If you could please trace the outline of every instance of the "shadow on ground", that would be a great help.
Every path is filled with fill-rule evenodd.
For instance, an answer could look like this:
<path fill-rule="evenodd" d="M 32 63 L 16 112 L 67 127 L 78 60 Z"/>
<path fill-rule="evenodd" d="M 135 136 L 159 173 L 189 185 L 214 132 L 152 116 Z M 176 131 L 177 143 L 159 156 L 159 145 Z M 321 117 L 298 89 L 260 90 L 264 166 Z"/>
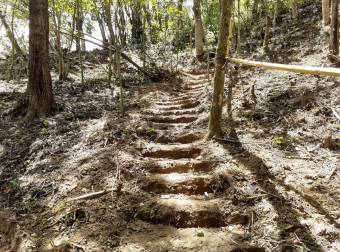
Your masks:
<path fill-rule="evenodd" d="M 322 247 L 317 243 L 308 227 L 300 223 L 301 215 L 283 195 L 279 191 L 276 186 L 278 185 L 283 187 L 287 191 L 292 190 L 292 187 L 285 184 L 281 181 L 276 179 L 270 172 L 264 161 L 259 157 L 251 153 L 245 148 L 242 145 L 235 131 L 234 130 L 231 134 L 232 139 L 236 142 L 232 144 L 221 143 L 224 148 L 239 162 L 243 165 L 250 171 L 251 171 L 261 189 L 268 195 L 268 200 L 274 208 L 278 217 L 276 221 L 277 225 L 280 230 L 280 251 L 294 251 L 296 244 L 294 244 L 295 237 L 290 236 L 295 233 L 299 238 L 303 247 L 309 251 L 323 251 Z M 306 201 L 310 202 L 310 199 L 304 198 Z M 333 219 L 331 223 L 336 223 Z M 326 218 L 329 214 L 325 213 Z M 316 204 L 313 201 L 313 206 Z M 320 205 L 318 203 L 319 208 L 320 210 Z"/>

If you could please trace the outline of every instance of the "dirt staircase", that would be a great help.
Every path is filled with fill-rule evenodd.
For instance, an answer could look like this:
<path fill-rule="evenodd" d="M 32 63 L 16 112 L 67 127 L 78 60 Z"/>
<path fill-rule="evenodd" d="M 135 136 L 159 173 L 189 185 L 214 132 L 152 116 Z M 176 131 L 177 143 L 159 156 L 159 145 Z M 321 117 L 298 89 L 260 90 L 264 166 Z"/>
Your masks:
<path fill-rule="evenodd" d="M 131 229 L 136 231 L 127 235 L 121 242 L 126 244 L 121 247 L 119 251 L 264 251 L 258 250 L 244 249 L 237 246 L 239 237 L 237 231 L 231 232 L 228 228 L 228 224 L 233 224 L 233 220 L 226 217 L 222 207 L 224 202 L 214 194 L 214 180 L 213 171 L 217 163 L 212 161 L 202 159 L 202 147 L 201 140 L 202 136 L 188 131 L 191 124 L 197 120 L 199 116 L 198 109 L 205 94 L 206 76 L 192 76 L 183 87 L 179 95 L 168 96 L 163 94 L 155 98 L 153 109 L 146 111 L 147 119 L 153 126 L 163 133 L 156 141 L 148 144 L 142 152 L 144 158 L 156 164 L 147 177 L 143 178 L 141 189 L 151 194 L 151 200 L 141 204 L 137 212 L 137 221 L 131 224 Z"/>

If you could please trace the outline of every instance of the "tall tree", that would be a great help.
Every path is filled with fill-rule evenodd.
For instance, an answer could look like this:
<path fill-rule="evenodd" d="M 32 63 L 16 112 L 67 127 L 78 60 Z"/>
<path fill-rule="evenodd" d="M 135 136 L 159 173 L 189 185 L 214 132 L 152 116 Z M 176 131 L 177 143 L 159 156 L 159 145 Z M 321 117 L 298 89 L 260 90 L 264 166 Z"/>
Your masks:
<path fill-rule="evenodd" d="M 139 45 L 142 43 L 143 37 L 143 26 L 141 9 L 142 10 L 140 1 L 136 0 L 131 6 L 131 34 L 132 44 Z"/>
<path fill-rule="evenodd" d="M 193 8 L 195 23 L 195 53 L 197 58 L 202 58 L 204 54 L 204 31 L 202 19 L 201 4 L 201 0 L 194 0 L 193 3 Z"/>
<path fill-rule="evenodd" d="M 27 92 L 29 105 L 28 106 L 28 111 L 26 116 L 26 120 L 30 120 L 36 117 L 43 117 L 52 111 L 55 105 L 54 96 L 52 90 L 52 84 L 49 66 L 49 23 L 48 0 L 30 0 L 29 5 L 29 78 Z"/>
<path fill-rule="evenodd" d="M 7 22 L 6 17 L 6 15 L 1 12 L 3 11 L 0 11 L 0 17 L 1 23 L 4 27 L 5 28 L 8 39 L 11 41 L 13 47 L 17 54 L 22 55 L 24 54 L 18 43 L 13 31 L 10 26 Z"/>
<path fill-rule="evenodd" d="M 338 55 L 339 53 L 339 0 L 332 0 L 331 26 L 330 43 L 330 53 L 334 55 Z"/>
<path fill-rule="evenodd" d="M 226 60 L 227 42 L 229 34 L 229 30 L 231 19 L 233 3 L 233 0 L 221 0 L 220 3 L 221 7 L 220 25 L 218 41 L 217 50 L 215 71 L 214 78 L 214 89 L 213 98 L 210 115 L 209 126 L 207 138 L 211 138 L 215 136 L 222 136 L 221 124 L 222 114 L 224 95 L 225 69 L 226 65 Z"/>
<path fill-rule="evenodd" d="M 322 10 L 323 20 L 323 24 L 324 26 L 329 25 L 330 21 L 330 0 L 322 0 Z"/>

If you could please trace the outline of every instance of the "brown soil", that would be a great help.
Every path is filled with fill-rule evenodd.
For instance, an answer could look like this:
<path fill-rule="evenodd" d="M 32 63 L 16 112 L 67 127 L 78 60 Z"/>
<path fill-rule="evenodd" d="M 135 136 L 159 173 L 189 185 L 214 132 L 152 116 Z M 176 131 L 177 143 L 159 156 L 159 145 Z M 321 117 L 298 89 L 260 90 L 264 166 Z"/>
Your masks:
<path fill-rule="evenodd" d="M 26 82 L 0 83 L 0 251 L 115 251 L 120 252 L 141 251 L 180 252 L 197 251 L 231 252 L 294 251 L 339 251 L 340 243 L 339 122 L 333 111 L 340 113 L 340 85 L 337 79 L 252 69 L 241 69 L 239 76 L 235 81 L 233 105 L 233 128 L 228 120 L 223 120 L 223 129 L 226 133 L 223 139 L 204 142 L 212 91 L 206 75 L 196 69 L 194 76 L 189 70 L 168 82 L 138 84 L 126 81 L 127 96 L 125 100 L 127 115 L 122 118 L 118 112 L 119 97 L 116 91 L 112 98 L 110 88 L 102 77 L 106 74 L 97 69 L 87 69 L 86 85 L 81 87 L 79 77 L 73 82 L 55 83 L 56 100 L 61 104 L 57 113 L 45 119 L 22 125 L 19 120 L 7 116 L 17 97 L 24 92 Z M 282 61 L 291 61 L 291 56 L 302 60 L 294 64 L 319 66 L 328 64 L 326 46 L 318 41 L 306 41 L 299 37 L 299 46 L 285 55 L 279 50 Z M 99 197 L 76 201 L 72 198 L 108 189 L 110 192 Z M 323 143 L 331 136 L 332 149 Z M 312 25 L 305 31 L 315 35 Z M 292 30 L 293 36 L 305 33 Z M 255 98 L 251 91 L 255 83 Z M 131 71 L 129 78 L 136 79 Z M 302 40 L 310 43 L 300 45 Z M 286 37 L 278 39 L 280 44 Z"/>

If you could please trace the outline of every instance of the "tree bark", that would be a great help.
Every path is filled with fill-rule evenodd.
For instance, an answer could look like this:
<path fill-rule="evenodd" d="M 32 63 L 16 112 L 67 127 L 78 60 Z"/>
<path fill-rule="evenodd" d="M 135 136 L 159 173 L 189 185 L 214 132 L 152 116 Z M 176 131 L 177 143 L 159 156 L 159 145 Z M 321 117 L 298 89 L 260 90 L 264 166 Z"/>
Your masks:
<path fill-rule="evenodd" d="M 111 5 L 112 1 L 110 0 L 107 2 L 109 3 L 104 3 L 104 17 L 106 24 L 108 28 L 109 34 L 110 45 L 114 45 L 115 43 L 115 34 L 113 28 L 112 18 L 111 11 Z"/>
<path fill-rule="evenodd" d="M 142 43 L 143 37 L 143 24 L 141 16 L 141 4 L 138 2 L 140 1 L 135 1 L 133 5 L 131 7 L 131 30 L 132 44 L 139 45 Z"/>
<path fill-rule="evenodd" d="M 194 0 L 193 3 L 193 8 L 195 23 L 195 49 L 196 53 L 195 53 L 197 58 L 200 59 L 203 57 L 204 53 L 204 31 L 202 19 L 201 6 L 201 0 Z"/>
<path fill-rule="evenodd" d="M 233 0 L 220 0 L 221 8 L 220 27 L 219 34 L 216 61 L 214 80 L 214 89 L 213 98 L 210 115 L 209 126 L 207 138 L 211 138 L 215 136 L 219 137 L 222 135 L 221 124 L 224 95 L 225 70 L 226 58 L 227 42 L 229 34 L 229 28 L 231 20 L 232 10 L 233 4 Z"/>
<path fill-rule="evenodd" d="M 331 25 L 330 44 L 330 53 L 334 55 L 339 55 L 339 15 L 338 17 L 339 11 L 339 0 L 332 0 L 332 12 Z"/>
<path fill-rule="evenodd" d="M 323 21 L 323 25 L 326 26 L 330 24 L 330 0 L 322 0 L 322 9 Z"/>
<path fill-rule="evenodd" d="M 298 19 L 298 4 L 297 0 L 293 0 L 292 7 L 292 14 L 293 20 L 295 23 Z"/>
<path fill-rule="evenodd" d="M 12 46 L 18 55 L 23 55 L 23 52 L 18 43 L 16 38 L 15 37 L 13 30 L 12 30 L 7 22 L 5 15 L 1 12 L 0 11 L 0 16 L 1 22 L 4 27 L 5 28 L 8 39 L 11 41 Z"/>
<path fill-rule="evenodd" d="M 85 40 L 81 39 L 84 38 L 82 21 L 81 4 L 81 0 L 77 0 L 76 5 L 76 15 L 78 27 L 77 32 L 77 50 L 79 55 L 81 79 L 82 88 L 84 88 L 84 76 L 83 57 L 83 51 L 84 47 L 80 45 L 85 45 Z"/>
<path fill-rule="evenodd" d="M 29 102 L 27 115 L 26 116 L 26 120 L 31 120 L 36 117 L 44 117 L 54 109 L 55 105 L 54 96 L 52 90 L 52 84 L 49 66 L 49 23 L 48 0 L 30 0 L 29 5 L 29 80 L 27 89 L 28 101 Z"/>
<path fill-rule="evenodd" d="M 107 46 L 108 42 L 105 30 L 104 22 L 103 21 L 100 13 L 98 13 L 96 17 L 101 33 L 103 44 L 105 46 Z"/>
<path fill-rule="evenodd" d="M 266 24 L 265 29 L 265 33 L 263 43 L 263 49 L 266 54 L 269 50 L 269 35 L 270 31 L 269 22 L 269 15 L 267 9 L 266 10 L 265 16 L 266 14 L 265 22 Z"/>

